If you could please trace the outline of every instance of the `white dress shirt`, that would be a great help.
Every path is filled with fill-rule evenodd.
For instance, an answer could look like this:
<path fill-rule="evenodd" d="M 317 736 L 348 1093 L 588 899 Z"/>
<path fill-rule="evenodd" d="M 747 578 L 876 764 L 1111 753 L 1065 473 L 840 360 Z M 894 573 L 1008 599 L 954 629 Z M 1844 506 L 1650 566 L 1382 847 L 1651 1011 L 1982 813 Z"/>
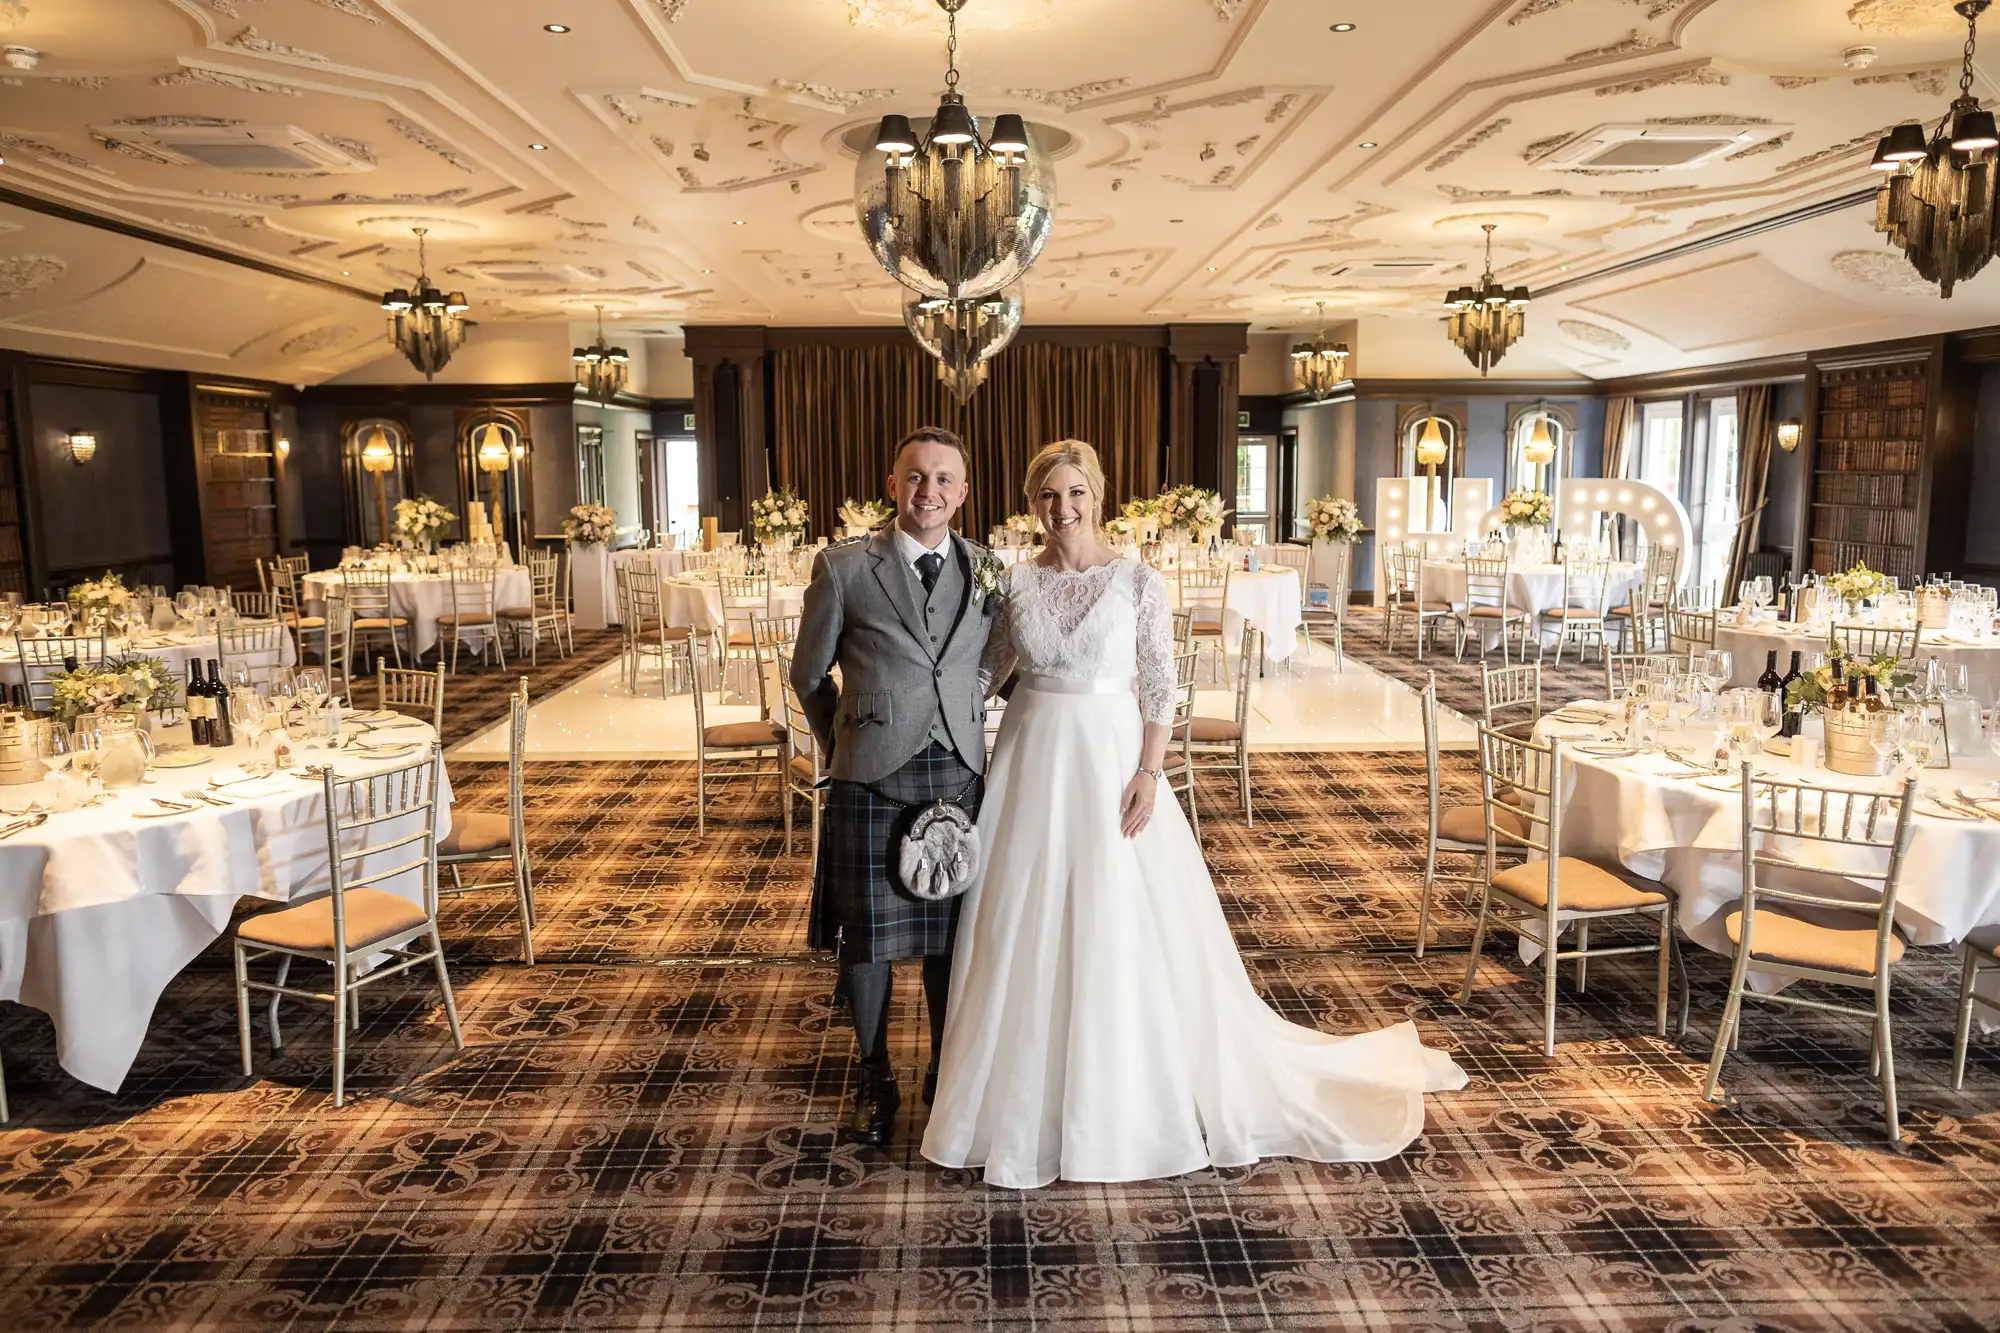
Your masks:
<path fill-rule="evenodd" d="M 926 547 L 897 525 L 894 530 L 897 548 L 901 557 L 921 581 L 922 571 L 917 562 L 924 555 L 934 553 L 945 559 L 950 559 L 950 539 L 948 530 L 936 547 Z"/>

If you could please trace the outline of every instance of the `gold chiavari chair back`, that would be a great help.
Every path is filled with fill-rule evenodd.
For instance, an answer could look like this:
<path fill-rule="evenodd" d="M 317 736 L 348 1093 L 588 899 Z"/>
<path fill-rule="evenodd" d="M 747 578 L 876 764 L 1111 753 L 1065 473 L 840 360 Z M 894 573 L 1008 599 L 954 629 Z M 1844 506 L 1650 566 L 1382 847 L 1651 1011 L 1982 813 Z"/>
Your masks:
<path fill-rule="evenodd" d="M 1482 662 L 1482 689 L 1485 726 L 1519 736 L 1531 735 L 1542 714 L 1542 683 L 1539 663 L 1527 663 L 1495 669 Z"/>
<path fill-rule="evenodd" d="M 1513 605 L 1510 599 L 1511 572 L 1506 559 L 1471 558 L 1466 561 L 1466 603 L 1458 617 L 1457 654 L 1462 659 L 1466 638 L 1472 634 L 1479 638 L 1482 659 L 1487 651 L 1485 633 L 1498 629 L 1503 653 L 1503 664 L 1511 664 L 1509 633 L 1518 626 L 1522 633 L 1522 652 L 1526 654 L 1530 618 L 1527 610 Z"/>
<path fill-rule="evenodd" d="M 1224 631 L 1225 614 L 1231 570 L 1227 565 L 1182 564 L 1177 571 L 1179 608 L 1192 614 L 1192 634 L 1197 649 L 1211 648 L 1220 666 L 1219 675 L 1226 684 L 1230 679 Z"/>
<path fill-rule="evenodd" d="M 284 665 L 284 650 L 288 642 L 288 630 L 278 621 L 257 621 L 219 628 L 217 635 L 217 663 L 226 683 L 269 684 Z"/>
<path fill-rule="evenodd" d="M 793 658 L 790 644 L 775 650 L 780 714 L 777 720 L 783 730 L 784 810 L 787 856 L 792 852 L 793 815 L 792 808 L 795 797 L 805 799 L 810 813 L 810 848 L 814 870 L 817 865 L 819 832 L 824 801 L 822 759 L 808 718 L 790 680 Z"/>
<path fill-rule="evenodd" d="M 66 660 L 74 659 L 79 667 L 101 666 L 107 655 L 107 632 L 101 628 L 96 634 L 29 637 L 16 632 L 14 637 L 31 710 L 48 712 L 54 691 L 54 678 L 67 670 Z"/>
<path fill-rule="evenodd" d="M 1687 655 L 1715 648 L 1717 617 L 1715 612 L 1677 609 L 1668 612 L 1668 648 L 1671 655 Z"/>
<path fill-rule="evenodd" d="M 395 614 L 393 609 L 391 575 L 385 570 L 351 568 L 340 571 L 351 616 L 350 626 L 354 644 L 371 645 L 386 636 L 393 661 L 401 667 L 400 642 L 409 625 L 407 618 Z"/>
<path fill-rule="evenodd" d="M 1251 671 L 1240 664 L 1261 660 L 1263 651 L 1263 633 L 1247 624 L 1244 629 L 1231 717 L 1221 718 L 1194 713 L 1189 725 L 1187 746 L 1191 762 L 1198 771 L 1220 771 L 1234 773 L 1238 784 L 1247 827 L 1254 823 L 1249 737 Z M 1204 756 L 1219 757 L 1213 762 L 1194 762 Z"/>
<path fill-rule="evenodd" d="M 1646 678 L 1654 672 L 1661 669 L 1663 663 L 1680 663 L 1685 660 L 1682 656 L 1669 652 L 1651 652 L 1621 653 L 1608 653 L 1605 660 L 1605 699 L 1614 702 L 1624 699 L 1629 692 L 1633 681 Z"/>
<path fill-rule="evenodd" d="M 510 695 L 507 808 L 504 814 L 452 809 L 449 832 L 439 843 L 439 863 L 452 871 L 452 888 L 441 891 L 453 895 L 505 886 L 514 890 L 525 964 L 535 965 L 533 934 L 535 915 L 525 816 L 525 755 L 529 709 L 528 678 L 522 677 Z M 505 861 L 509 865 L 510 877 L 506 881 L 466 884 L 463 878 L 464 866 Z"/>
<path fill-rule="evenodd" d="M 384 667 L 378 660 L 376 677 L 378 709 L 393 711 L 427 721 L 441 734 L 444 697 L 445 668 L 442 663 L 432 670 Z"/>
<path fill-rule="evenodd" d="M 1900 662 L 1914 662 L 1920 646 L 1921 627 L 1895 628 L 1849 624 L 1837 624 L 1830 630 L 1830 644 L 1838 644 L 1845 659 L 1874 659 L 1891 655 Z"/>
<path fill-rule="evenodd" d="M 496 569 L 491 563 L 475 564 L 452 570 L 450 577 L 451 612 L 437 617 L 440 628 L 448 632 L 451 646 L 450 673 L 455 674 L 460 645 L 469 636 L 476 645 L 474 650 L 482 661 L 489 653 L 497 656 L 500 667 L 505 668 L 504 647 L 499 636 L 496 603 Z"/>
<path fill-rule="evenodd" d="M 1176 694 L 1168 748 L 1162 766 L 1162 775 L 1171 793 L 1185 794 L 1190 824 L 1198 842 L 1200 830 L 1195 788 L 1195 773 L 1192 756 L 1192 727 L 1195 711 L 1199 650 L 1191 649 L 1175 654 Z"/>

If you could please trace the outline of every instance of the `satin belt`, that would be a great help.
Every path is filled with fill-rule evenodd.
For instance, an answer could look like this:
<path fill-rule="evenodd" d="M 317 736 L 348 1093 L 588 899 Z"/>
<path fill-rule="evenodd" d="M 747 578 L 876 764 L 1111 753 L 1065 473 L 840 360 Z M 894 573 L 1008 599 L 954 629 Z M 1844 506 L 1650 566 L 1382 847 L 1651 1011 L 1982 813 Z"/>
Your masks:
<path fill-rule="evenodd" d="M 1018 674 L 1019 687 L 1037 692 L 1082 695 L 1114 696 L 1133 693 L 1132 677 L 1084 679 L 1064 679 L 1023 671 Z"/>

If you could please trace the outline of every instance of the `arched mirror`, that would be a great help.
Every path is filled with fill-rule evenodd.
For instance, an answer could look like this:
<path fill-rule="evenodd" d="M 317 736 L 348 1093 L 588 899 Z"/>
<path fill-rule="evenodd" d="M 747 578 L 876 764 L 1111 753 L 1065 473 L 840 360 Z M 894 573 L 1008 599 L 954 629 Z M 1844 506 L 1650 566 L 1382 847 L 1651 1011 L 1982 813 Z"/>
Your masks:
<path fill-rule="evenodd" d="M 342 462 L 347 495 L 348 531 L 358 545 L 373 546 L 392 540 L 391 514 L 396 503 L 411 494 L 411 434 L 405 422 L 385 417 L 368 417 L 347 421 L 342 428 Z"/>
<path fill-rule="evenodd" d="M 1430 405 L 1407 407 L 1401 415 L 1399 476 L 1423 479 L 1429 483 L 1430 501 L 1426 507 L 1420 493 L 1411 520 L 1412 531 L 1443 531 L 1449 529 L 1453 479 L 1463 471 L 1464 425 L 1457 413 Z"/>
<path fill-rule="evenodd" d="M 456 447 L 460 490 L 466 519 L 458 534 L 468 540 L 505 541 L 515 552 L 521 551 L 526 515 L 532 507 L 528 499 L 530 448 L 526 413 L 498 408 L 481 408 L 459 414 Z M 483 508 L 486 527 L 472 509 L 475 503 Z"/>
<path fill-rule="evenodd" d="M 1567 405 L 1524 404 L 1511 407 L 1509 415 L 1506 490 L 1538 490 L 1555 497 L 1561 484 L 1573 471 L 1574 413 Z"/>

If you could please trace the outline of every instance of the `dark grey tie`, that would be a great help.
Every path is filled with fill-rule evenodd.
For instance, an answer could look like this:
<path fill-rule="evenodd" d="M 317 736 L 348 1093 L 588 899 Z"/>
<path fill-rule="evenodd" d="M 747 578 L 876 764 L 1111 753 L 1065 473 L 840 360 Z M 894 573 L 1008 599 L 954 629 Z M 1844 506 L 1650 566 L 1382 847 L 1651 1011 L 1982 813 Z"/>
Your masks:
<path fill-rule="evenodd" d="M 916 562 L 927 598 L 935 589 L 944 558 L 937 552 L 929 552 L 920 556 Z"/>

